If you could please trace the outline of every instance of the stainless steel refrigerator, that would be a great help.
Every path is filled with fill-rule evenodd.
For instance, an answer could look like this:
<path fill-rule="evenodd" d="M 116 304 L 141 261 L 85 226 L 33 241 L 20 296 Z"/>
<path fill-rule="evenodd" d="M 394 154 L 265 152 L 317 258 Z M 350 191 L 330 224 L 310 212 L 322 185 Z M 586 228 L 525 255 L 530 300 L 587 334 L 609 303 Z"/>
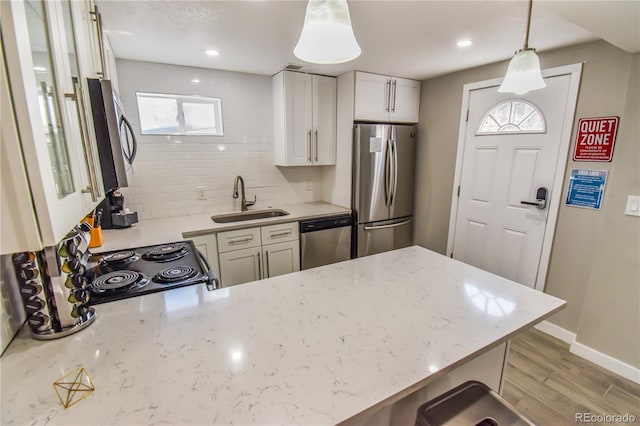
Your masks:
<path fill-rule="evenodd" d="M 414 190 L 415 151 L 416 147 L 416 127 L 411 125 L 375 124 L 355 124 L 354 129 L 352 208 L 354 215 L 354 254 L 359 257 L 404 247 L 412 245 L 412 225 Z"/>

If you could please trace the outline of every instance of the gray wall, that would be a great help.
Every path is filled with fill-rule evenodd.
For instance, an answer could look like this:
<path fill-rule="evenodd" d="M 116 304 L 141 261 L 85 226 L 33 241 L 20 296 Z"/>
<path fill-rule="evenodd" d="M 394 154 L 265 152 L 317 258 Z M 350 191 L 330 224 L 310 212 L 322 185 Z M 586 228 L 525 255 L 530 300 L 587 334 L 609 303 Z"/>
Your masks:
<path fill-rule="evenodd" d="M 638 81 L 640 77 L 638 66 L 638 54 L 633 55 L 600 41 L 540 53 L 543 69 L 580 62 L 584 63 L 575 121 L 579 118 L 618 115 L 621 120 L 612 163 L 568 162 L 563 192 L 566 196 L 569 170 L 574 167 L 610 170 L 602 211 L 597 211 L 561 206 L 552 251 L 545 291 L 568 301 L 568 307 L 551 318 L 551 322 L 577 334 L 577 341 L 635 367 L 640 367 L 640 225 L 640 218 L 623 215 L 627 195 L 640 195 L 640 164 L 638 126 Z M 417 170 L 415 242 L 443 254 L 446 250 L 463 84 L 504 76 L 507 62 L 461 71 L 422 82 Z M 571 153 L 575 139 L 575 128 L 572 135 Z"/>

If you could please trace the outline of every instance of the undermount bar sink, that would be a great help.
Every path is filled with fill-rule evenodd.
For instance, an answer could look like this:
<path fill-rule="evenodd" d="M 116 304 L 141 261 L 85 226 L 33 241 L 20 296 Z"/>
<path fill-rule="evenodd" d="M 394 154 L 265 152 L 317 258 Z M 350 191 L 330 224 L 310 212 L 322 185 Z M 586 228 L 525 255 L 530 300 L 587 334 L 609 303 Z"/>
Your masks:
<path fill-rule="evenodd" d="M 262 210 L 250 211 L 227 214 L 212 216 L 212 220 L 216 223 L 227 223 L 251 220 L 271 218 L 289 215 L 289 213 L 283 210 L 277 209 L 270 209 L 266 210 Z"/>

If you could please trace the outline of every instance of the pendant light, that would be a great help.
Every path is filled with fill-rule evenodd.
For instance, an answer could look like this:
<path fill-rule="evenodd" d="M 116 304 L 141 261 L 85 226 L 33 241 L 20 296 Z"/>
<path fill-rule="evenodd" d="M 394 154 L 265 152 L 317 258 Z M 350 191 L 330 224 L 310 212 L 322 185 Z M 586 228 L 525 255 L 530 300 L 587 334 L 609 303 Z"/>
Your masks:
<path fill-rule="evenodd" d="M 514 57 L 510 62 L 505 76 L 501 85 L 497 92 L 507 93 L 524 94 L 530 91 L 540 89 L 546 87 L 541 71 L 539 59 L 535 52 L 535 48 L 529 48 L 528 43 L 531 19 L 532 1 L 534 0 L 529 0 L 527 23 L 523 48 L 517 51 Z"/>
<path fill-rule="evenodd" d="M 309 0 L 306 9 L 304 25 L 299 39 L 294 49 L 295 56 L 304 61 L 319 64 L 336 64 L 351 61 L 360 55 L 361 49 L 355 38 L 351 24 L 348 5 L 346 0 Z"/>

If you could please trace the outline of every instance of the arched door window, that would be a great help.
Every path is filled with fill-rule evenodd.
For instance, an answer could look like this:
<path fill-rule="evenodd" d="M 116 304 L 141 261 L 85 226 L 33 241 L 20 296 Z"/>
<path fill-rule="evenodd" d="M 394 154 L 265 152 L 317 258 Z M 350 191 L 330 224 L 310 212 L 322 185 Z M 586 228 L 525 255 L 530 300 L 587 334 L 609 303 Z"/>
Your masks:
<path fill-rule="evenodd" d="M 543 116 L 541 112 L 536 106 L 529 102 L 522 100 L 508 100 L 498 104 L 493 107 L 484 115 L 479 124 L 476 134 L 481 135 L 509 134 L 514 133 L 546 133 L 546 124 Z"/>

